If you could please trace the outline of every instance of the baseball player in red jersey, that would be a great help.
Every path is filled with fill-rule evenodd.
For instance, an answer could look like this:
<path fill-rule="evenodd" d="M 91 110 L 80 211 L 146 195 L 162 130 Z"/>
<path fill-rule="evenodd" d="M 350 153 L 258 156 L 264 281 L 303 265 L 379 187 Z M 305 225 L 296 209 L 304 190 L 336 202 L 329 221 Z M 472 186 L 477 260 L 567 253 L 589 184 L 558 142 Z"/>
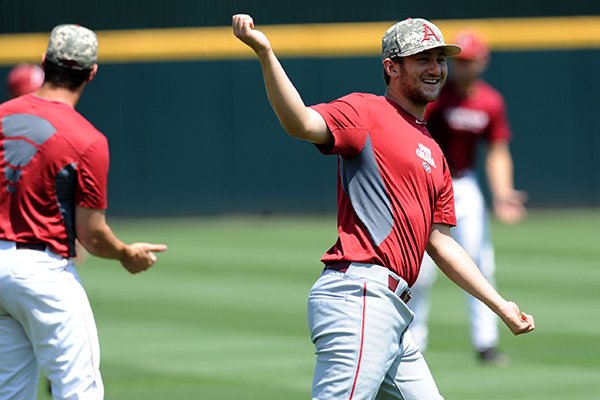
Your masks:
<path fill-rule="evenodd" d="M 468 255 L 450 236 L 450 228 L 455 222 L 452 185 L 450 171 L 441 150 L 427 132 L 424 116 L 426 105 L 437 98 L 446 78 L 446 57 L 460 52 L 458 46 L 445 44 L 441 32 L 434 24 L 422 19 L 408 19 L 395 24 L 382 37 L 382 54 L 384 74 L 387 85 L 385 97 L 355 92 L 330 103 L 307 108 L 277 59 L 266 36 L 254 27 L 253 19 L 247 15 L 235 15 L 232 22 L 234 35 L 254 50 L 261 64 L 267 94 L 273 108 L 283 127 L 291 136 L 314 143 L 324 154 L 336 154 L 339 162 L 338 187 L 338 241 L 322 258 L 325 265 L 323 273 L 310 291 L 308 303 L 308 322 L 317 356 L 312 392 L 313 399 L 442 399 L 428 367 L 407 330 L 414 316 L 405 303 L 410 299 L 410 287 L 417 277 L 423 255 L 426 249 L 445 273 L 461 287 L 481 300 L 500 316 L 515 335 L 534 329 L 533 317 L 520 312 L 517 304 L 504 300 L 485 279 Z"/>
<path fill-rule="evenodd" d="M 22 96 L 0 105 L 0 268 L 0 399 L 36 400 L 40 365 L 51 382 L 54 399 L 102 399 L 104 391 L 99 368 L 99 344 L 93 315 L 84 290 L 73 273 L 69 272 L 70 258 L 75 255 L 75 238 L 79 240 L 92 255 L 116 259 L 131 273 L 143 272 L 156 262 L 155 252 L 165 250 L 166 246 L 146 243 L 125 244 L 115 236 L 105 220 L 105 210 L 107 206 L 106 185 L 109 161 L 107 139 L 74 109 L 86 85 L 97 73 L 97 39 L 93 31 L 78 25 L 58 25 L 51 33 L 43 64 L 45 79 L 43 86 L 34 93 Z"/>
<path fill-rule="evenodd" d="M 513 180 L 512 159 L 508 145 L 511 134 L 506 116 L 504 101 L 502 95 L 479 78 L 489 60 L 489 50 L 481 38 L 473 32 L 465 31 L 457 34 L 457 43 L 463 50 L 453 61 L 449 79 L 438 100 L 428 105 L 425 115 L 429 131 L 443 151 L 447 159 L 453 179 L 457 220 L 457 227 L 452 229 L 452 235 L 476 263 L 487 280 L 493 283 L 495 266 L 493 248 L 489 239 L 488 217 L 475 173 L 476 151 L 480 141 L 487 141 L 486 169 L 496 217 L 504 223 L 515 223 L 525 215 L 524 195 L 514 189 Z M 497 321 L 493 312 L 476 298 L 468 296 L 471 325 L 471 338 L 479 359 L 485 363 L 503 365 L 508 362 L 508 357 L 497 350 L 499 338 Z M 437 274 L 432 258 L 425 256 L 418 280 L 412 289 L 414 295 L 409 307 L 416 313 L 411 330 L 416 343 L 422 350 L 426 349 L 428 336 L 427 321 L 429 310 L 429 293 Z"/>

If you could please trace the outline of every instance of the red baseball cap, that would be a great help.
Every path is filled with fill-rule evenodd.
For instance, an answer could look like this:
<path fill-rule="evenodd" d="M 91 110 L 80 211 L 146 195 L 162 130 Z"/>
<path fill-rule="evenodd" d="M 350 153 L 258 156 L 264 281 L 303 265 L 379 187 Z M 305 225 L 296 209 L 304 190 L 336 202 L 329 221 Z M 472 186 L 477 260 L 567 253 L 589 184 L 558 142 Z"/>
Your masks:
<path fill-rule="evenodd" d="M 33 64 L 19 64 L 11 69 L 7 77 L 7 85 L 9 94 L 12 98 L 24 95 L 35 91 L 41 87 L 44 81 L 44 72 L 40 66 Z"/>
<path fill-rule="evenodd" d="M 461 31 L 456 36 L 455 42 L 461 49 L 461 53 L 454 57 L 465 60 L 479 60 L 486 59 L 489 55 L 489 48 L 480 35 L 472 31 Z"/>

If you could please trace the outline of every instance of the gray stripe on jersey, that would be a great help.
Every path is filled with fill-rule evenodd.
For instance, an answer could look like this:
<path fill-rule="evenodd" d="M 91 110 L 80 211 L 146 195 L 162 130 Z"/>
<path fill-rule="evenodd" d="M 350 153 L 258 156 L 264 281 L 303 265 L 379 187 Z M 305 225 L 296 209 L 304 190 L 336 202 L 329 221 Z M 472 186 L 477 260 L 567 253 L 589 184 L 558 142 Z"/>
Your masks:
<path fill-rule="evenodd" d="M 12 114 L 2 118 L 2 128 L 5 136 L 10 137 L 23 136 L 37 144 L 41 145 L 56 132 L 55 128 L 50 122 L 43 118 L 34 115 L 26 114 Z"/>
<path fill-rule="evenodd" d="M 4 173 L 6 177 L 9 182 L 16 182 L 19 178 L 21 174 L 22 170 L 16 170 L 9 167 L 5 167 L 4 172 Z"/>
<path fill-rule="evenodd" d="M 15 167 L 24 167 L 31 161 L 36 154 L 38 149 L 35 145 L 23 139 L 18 138 L 24 137 L 40 146 L 57 132 L 52 124 L 43 118 L 34 115 L 26 114 L 12 114 L 2 118 L 2 131 L 5 137 L 15 138 L 11 140 L 4 139 L 3 143 L 4 147 L 4 158 L 7 163 Z M 6 167 L 4 173 L 8 181 L 16 184 L 21 174 L 21 170 L 16 170 Z M 9 192 L 14 192 L 14 187 L 9 185 Z"/>
<path fill-rule="evenodd" d="M 37 152 L 37 147 L 24 140 L 4 140 L 4 156 L 6 161 L 10 164 L 16 167 L 20 167 L 28 164 Z"/>
<path fill-rule="evenodd" d="M 349 197 L 355 212 L 367 229 L 373 244 L 378 247 L 389 235 L 392 231 L 393 225 L 393 215 L 390 201 L 386 193 L 385 186 L 377 165 L 371 142 L 370 136 L 367 136 L 366 142 L 360 154 L 351 159 L 340 158 L 340 168 L 342 188 Z"/>

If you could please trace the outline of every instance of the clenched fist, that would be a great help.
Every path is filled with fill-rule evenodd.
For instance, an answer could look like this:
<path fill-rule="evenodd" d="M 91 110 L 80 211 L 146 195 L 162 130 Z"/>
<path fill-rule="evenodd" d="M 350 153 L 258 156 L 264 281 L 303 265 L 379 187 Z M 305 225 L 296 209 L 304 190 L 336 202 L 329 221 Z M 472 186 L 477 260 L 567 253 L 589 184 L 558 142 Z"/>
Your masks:
<path fill-rule="evenodd" d="M 265 34 L 258 30 L 254 29 L 254 23 L 251 16 L 244 14 L 237 14 L 232 17 L 232 26 L 234 35 L 241 41 L 247 45 L 259 55 L 263 54 L 271 50 L 271 45 Z"/>
<path fill-rule="evenodd" d="M 517 335 L 530 332 L 535 329 L 535 325 L 533 316 L 520 311 L 519 307 L 513 302 L 508 301 L 500 310 L 498 314 L 514 335 Z"/>

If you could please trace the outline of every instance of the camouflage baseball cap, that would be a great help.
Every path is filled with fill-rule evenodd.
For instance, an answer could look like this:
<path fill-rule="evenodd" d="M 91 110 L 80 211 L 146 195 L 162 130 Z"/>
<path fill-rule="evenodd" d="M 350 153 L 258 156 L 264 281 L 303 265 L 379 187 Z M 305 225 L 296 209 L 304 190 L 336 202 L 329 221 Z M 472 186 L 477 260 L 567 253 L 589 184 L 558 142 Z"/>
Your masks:
<path fill-rule="evenodd" d="M 51 32 L 46 53 L 46 59 L 62 67 L 77 70 L 90 70 L 97 61 L 98 43 L 96 35 L 94 32 L 80 25 L 68 24 L 63 24 L 55 27 Z"/>
<path fill-rule="evenodd" d="M 384 33 L 382 40 L 382 59 L 397 57 L 404 57 L 416 54 L 434 48 L 444 48 L 445 52 L 447 56 L 453 56 L 459 54 L 461 50 L 459 46 L 452 44 L 446 44 L 439 28 L 429 21 L 419 18 L 408 18 L 395 24 Z"/>

